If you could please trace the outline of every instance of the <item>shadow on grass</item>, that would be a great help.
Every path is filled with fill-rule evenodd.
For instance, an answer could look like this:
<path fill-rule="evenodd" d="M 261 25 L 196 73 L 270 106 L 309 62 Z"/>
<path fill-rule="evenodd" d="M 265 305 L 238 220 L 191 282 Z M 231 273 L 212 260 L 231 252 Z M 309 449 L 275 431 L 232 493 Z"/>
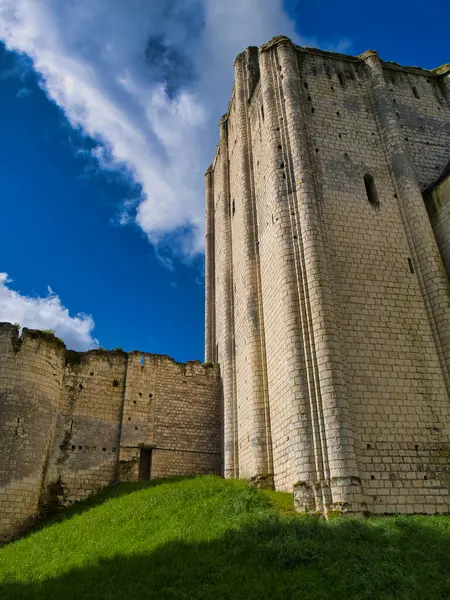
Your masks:
<path fill-rule="evenodd" d="M 155 487 L 164 484 L 171 484 L 195 478 L 197 476 L 193 476 L 171 477 L 138 482 L 111 484 L 84 500 L 75 503 L 58 511 L 45 514 L 40 518 L 22 535 L 18 536 L 13 539 L 20 539 L 54 524 L 71 518 L 75 515 L 80 514 L 95 507 L 100 505 L 109 500 L 133 493 L 141 489 Z"/>
<path fill-rule="evenodd" d="M 193 543 L 174 541 L 160 547 L 153 552 L 121 556 L 119 547 L 115 557 L 98 561 L 68 572 L 59 578 L 27 584 L 7 583 L 0 587 L 0 597 L 10 600 L 64 599 L 68 600 L 215 599 L 315 599 L 359 599 L 434 600 L 450 598 L 450 534 L 448 522 L 405 517 L 372 523 L 341 519 L 326 522 L 312 518 L 283 519 L 267 516 L 251 526 L 230 531 L 222 537 L 209 542 Z"/>

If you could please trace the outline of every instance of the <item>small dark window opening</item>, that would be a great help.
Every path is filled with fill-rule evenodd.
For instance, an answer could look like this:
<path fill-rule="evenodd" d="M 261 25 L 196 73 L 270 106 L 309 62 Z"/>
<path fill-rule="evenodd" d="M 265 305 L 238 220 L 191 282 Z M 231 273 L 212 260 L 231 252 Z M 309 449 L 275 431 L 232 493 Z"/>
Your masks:
<path fill-rule="evenodd" d="M 264 111 L 264 107 L 265 106 L 261 105 L 261 114 L 263 122 L 264 120 L 264 116 L 265 118 Z"/>
<path fill-rule="evenodd" d="M 151 393 L 149 393 L 148 397 L 151 399 L 153 396 L 153 394 Z"/>
<path fill-rule="evenodd" d="M 343 87 L 345 87 L 345 80 L 342 74 L 343 73 L 338 73 L 338 77 L 340 85 Z"/>
<path fill-rule="evenodd" d="M 415 450 L 418 451 L 419 447 L 418 445 L 415 445 Z"/>
<path fill-rule="evenodd" d="M 420 96 L 416 87 L 413 86 L 412 89 L 414 96 L 418 99 L 420 99 Z"/>
<path fill-rule="evenodd" d="M 371 449 L 371 444 L 368 443 L 367 445 L 367 449 Z"/>
<path fill-rule="evenodd" d="M 411 275 L 412 274 L 414 273 L 414 266 L 411 258 L 408 258 L 408 262 Z"/>
<path fill-rule="evenodd" d="M 375 476 L 373 475 L 371 475 L 371 480 L 375 480 Z"/>
<path fill-rule="evenodd" d="M 119 386 L 119 382 L 116 378 L 114 381 L 113 379 L 113 387 L 117 387 Z"/>
<path fill-rule="evenodd" d="M 233 198 L 232 205 L 232 214 L 234 217 L 235 213 L 235 202 Z"/>
<path fill-rule="evenodd" d="M 373 176 L 369 174 L 364 174 L 364 182 L 367 196 L 369 203 L 375 206 L 379 206 L 380 203 Z"/>
<path fill-rule="evenodd" d="M 139 470 L 139 474 L 138 476 L 140 481 L 146 481 L 150 480 L 151 476 L 152 451 L 151 449 L 150 449 L 140 449 Z"/>

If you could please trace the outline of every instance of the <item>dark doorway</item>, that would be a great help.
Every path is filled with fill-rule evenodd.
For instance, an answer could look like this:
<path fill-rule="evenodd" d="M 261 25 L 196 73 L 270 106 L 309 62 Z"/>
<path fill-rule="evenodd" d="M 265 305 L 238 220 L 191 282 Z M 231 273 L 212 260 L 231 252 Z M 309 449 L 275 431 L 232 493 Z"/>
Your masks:
<path fill-rule="evenodd" d="M 142 448 L 140 451 L 139 470 L 139 481 L 149 481 L 151 474 L 151 464 L 152 450 L 147 448 L 147 449 Z"/>

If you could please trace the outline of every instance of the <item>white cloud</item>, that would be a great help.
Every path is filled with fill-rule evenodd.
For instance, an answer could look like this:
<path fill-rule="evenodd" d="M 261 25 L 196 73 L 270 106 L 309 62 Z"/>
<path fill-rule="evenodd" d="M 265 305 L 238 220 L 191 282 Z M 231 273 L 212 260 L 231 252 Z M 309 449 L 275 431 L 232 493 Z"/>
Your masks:
<path fill-rule="evenodd" d="M 9 49 L 27 54 L 42 77 L 42 85 L 48 94 L 64 111 L 71 124 L 101 142 L 94 154 L 103 168 L 126 169 L 134 180 L 142 185 L 142 198 L 132 216 L 154 244 L 170 233 L 171 246 L 188 255 L 202 251 L 204 235 L 204 172 L 212 160 L 218 137 L 218 120 L 226 109 L 232 86 L 232 67 L 235 56 L 249 45 L 258 45 L 281 33 L 296 39 L 293 24 L 283 10 L 281 0 L 96 0 L 0 0 L 0 35 Z M 128 204 L 118 222 L 129 222 Z"/>
<path fill-rule="evenodd" d="M 8 287 L 11 282 L 6 273 L 0 273 L 0 322 L 19 323 L 21 327 L 44 330 L 53 329 L 56 335 L 61 338 L 69 349 L 83 351 L 98 347 L 98 341 L 91 336 L 94 328 L 94 322 L 91 316 L 81 314 L 71 317 L 67 308 L 63 306 L 59 297 L 48 287 L 48 297 L 26 297 Z"/>

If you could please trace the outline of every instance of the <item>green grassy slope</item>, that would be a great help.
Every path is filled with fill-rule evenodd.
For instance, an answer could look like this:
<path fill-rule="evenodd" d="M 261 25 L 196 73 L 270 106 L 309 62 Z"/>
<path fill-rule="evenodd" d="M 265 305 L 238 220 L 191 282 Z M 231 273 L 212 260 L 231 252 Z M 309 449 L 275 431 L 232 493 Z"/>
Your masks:
<path fill-rule="evenodd" d="M 60 519 L 0 550 L 0 598 L 5 600 L 26 599 L 102 600 L 179 599 L 343 599 L 450 599 L 450 517 L 377 518 L 362 522 L 339 518 L 326 522 L 317 518 L 297 516 L 292 511 L 292 498 L 287 494 L 259 492 L 249 488 L 243 481 L 224 481 L 217 477 L 207 476 L 141 484 L 124 484 L 67 510 Z"/>

